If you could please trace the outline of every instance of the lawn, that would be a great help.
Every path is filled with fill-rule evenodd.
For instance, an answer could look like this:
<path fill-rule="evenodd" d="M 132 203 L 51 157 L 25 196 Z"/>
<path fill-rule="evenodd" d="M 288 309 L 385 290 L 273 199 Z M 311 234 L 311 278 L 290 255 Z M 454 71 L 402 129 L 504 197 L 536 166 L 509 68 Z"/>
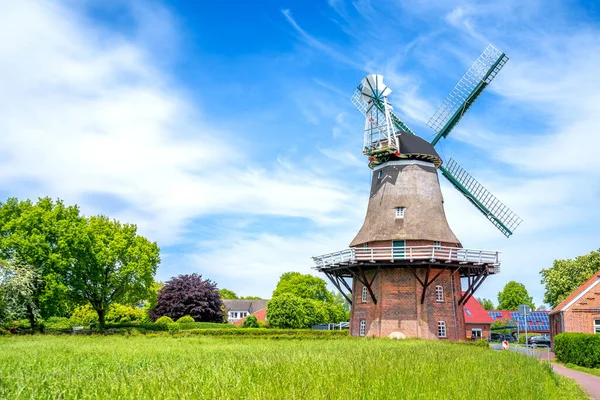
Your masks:
<path fill-rule="evenodd" d="M 244 338 L 238 337 L 220 338 L 200 336 L 181 337 L 161 336 L 33 336 L 29 337 L 0 337 L 0 398 L 15 399 L 43 398 L 48 399 L 78 398 L 87 399 L 184 399 L 191 398 L 214 399 L 395 399 L 504 399 L 517 397 L 524 399 L 586 399 L 574 383 L 554 374 L 551 369 L 533 359 L 511 352 L 496 352 L 480 347 L 430 341 L 344 338 L 319 340 Z"/>

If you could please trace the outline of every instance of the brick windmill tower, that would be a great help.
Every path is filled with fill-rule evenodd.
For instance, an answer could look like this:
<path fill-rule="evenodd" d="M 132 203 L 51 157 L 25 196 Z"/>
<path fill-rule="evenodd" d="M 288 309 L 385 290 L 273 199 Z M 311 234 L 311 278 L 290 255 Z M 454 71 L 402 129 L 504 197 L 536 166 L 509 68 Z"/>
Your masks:
<path fill-rule="evenodd" d="M 463 307 L 488 276 L 499 272 L 498 252 L 464 248 L 447 223 L 437 170 L 508 238 L 522 220 L 518 217 L 451 159 L 444 165 L 434 147 L 442 137 L 446 137 L 481 93 L 508 60 L 508 56 L 489 45 L 459 82 L 427 124 L 437 133 L 431 143 L 419 137 L 395 115 L 388 100 L 391 90 L 384 84 L 382 75 L 370 75 L 363 79 L 351 100 L 366 117 L 363 154 L 367 155 L 372 173 L 370 197 L 364 223 L 348 249 L 315 257 L 316 269 L 324 273 L 352 305 L 350 333 L 354 336 L 397 336 L 459 340 L 465 339 Z"/>

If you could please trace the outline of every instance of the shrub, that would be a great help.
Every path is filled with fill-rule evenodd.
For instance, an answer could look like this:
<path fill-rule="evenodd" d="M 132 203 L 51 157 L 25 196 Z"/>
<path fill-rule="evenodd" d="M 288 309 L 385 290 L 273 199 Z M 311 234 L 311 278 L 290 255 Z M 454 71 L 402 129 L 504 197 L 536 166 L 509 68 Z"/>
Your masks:
<path fill-rule="evenodd" d="M 169 333 L 173 334 L 174 333 L 179 332 L 181 329 L 181 327 L 179 323 L 175 322 L 171 323 L 168 323 L 167 325 Z"/>
<path fill-rule="evenodd" d="M 116 303 L 112 303 L 109 307 L 106 317 L 107 324 L 121 324 L 142 323 L 145 317 L 144 310 L 137 308 Z M 77 307 L 73 312 L 70 319 L 72 326 L 88 326 L 98 324 L 98 315 L 91 305 L 87 303 L 87 305 Z"/>
<path fill-rule="evenodd" d="M 463 341 L 455 342 L 462 345 L 466 345 L 484 348 L 489 349 L 491 349 L 489 342 L 487 340 L 483 339 L 484 340 L 468 341 Z"/>
<path fill-rule="evenodd" d="M 90 304 L 86 304 L 86 305 L 78 307 L 74 309 L 70 319 L 72 326 L 88 326 L 98 323 L 98 315 L 96 311 L 92 307 Z"/>
<path fill-rule="evenodd" d="M 159 318 L 155 321 L 156 326 L 157 325 L 164 325 L 166 326 L 171 323 L 175 323 L 174 322 L 171 317 L 165 316 L 163 316 Z"/>
<path fill-rule="evenodd" d="M 573 364 L 589 368 L 596 368 L 600 367 L 600 335 L 595 334 L 573 333 L 563 333 L 554 337 L 554 351 L 557 358 L 560 362 Z"/>
<path fill-rule="evenodd" d="M 241 325 L 242 328 L 259 328 L 259 324 L 257 318 L 253 315 L 251 315 L 247 317 Z"/>
<path fill-rule="evenodd" d="M 136 308 L 115 303 L 110 305 L 108 312 L 106 316 L 106 322 L 109 323 L 123 324 L 124 323 L 140 323 L 144 320 L 145 314 L 144 309 Z"/>
<path fill-rule="evenodd" d="M 69 329 L 72 327 L 72 323 L 70 319 L 65 317 L 51 317 L 44 321 L 45 328 L 50 329 Z"/>
<path fill-rule="evenodd" d="M 175 322 L 180 323 L 193 323 L 195 322 L 194 318 L 188 315 L 187 315 L 180 318 Z"/>

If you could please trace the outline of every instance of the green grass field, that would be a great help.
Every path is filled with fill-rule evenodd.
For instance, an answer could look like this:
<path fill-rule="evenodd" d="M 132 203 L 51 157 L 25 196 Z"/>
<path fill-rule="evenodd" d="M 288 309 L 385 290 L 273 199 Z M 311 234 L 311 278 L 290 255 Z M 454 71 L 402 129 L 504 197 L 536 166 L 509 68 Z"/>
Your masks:
<path fill-rule="evenodd" d="M 192 337 L 106 336 L 35 336 L 31 337 L 0 337 L 0 399 L 80 399 L 335 399 L 586 399 L 584 395 L 574 383 L 556 375 L 549 368 L 535 360 L 512 352 L 496 352 L 480 347 L 430 341 L 342 338 L 333 340 Z"/>

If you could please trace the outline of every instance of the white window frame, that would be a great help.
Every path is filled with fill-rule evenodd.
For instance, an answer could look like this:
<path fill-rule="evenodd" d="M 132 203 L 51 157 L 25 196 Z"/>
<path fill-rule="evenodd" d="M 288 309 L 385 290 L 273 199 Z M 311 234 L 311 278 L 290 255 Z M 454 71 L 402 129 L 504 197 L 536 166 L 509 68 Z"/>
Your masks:
<path fill-rule="evenodd" d="M 395 214 L 396 218 L 404 218 L 405 212 L 405 207 L 396 207 L 395 210 Z"/>
<path fill-rule="evenodd" d="M 444 321 L 438 321 L 438 338 L 445 338 L 447 337 L 446 322 Z"/>
<path fill-rule="evenodd" d="M 441 249 L 442 245 L 440 241 L 434 241 L 433 245 L 434 249 L 439 250 Z"/>
<path fill-rule="evenodd" d="M 478 332 L 479 332 L 479 339 L 482 339 L 483 337 L 483 330 L 480 328 L 472 328 L 471 333 L 471 338 L 473 338 L 473 336 L 477 336 L 478 335 L 473 335 L 473 333 Z"/>
<path fill-rule="evenodd" d="M 380 170 L 378 172 L 377 178 L 380 179 L 383 177 L 383 172 L 384 171 Z"/>
<path fill-rule="evenodd" d="M 436 302 L 444 302 L 444 290 L 442 286 L 441 285 L 437 285 L 435 288 L 436 298 Z"/>
<path fill-rule="evenodd" d="M 238 319 L 238 312 L 230 311 L 229 316 L 230 318 L 234 319 Z"/>
<path fill-rule="evenodd" d="M 365 336 L 366 330 L 366 321 L 365 319 L 361 319 L 360 321 L 360 325 L 359 334 L 361 336 Z"/>
<path fill-rule="evenodd" d="M 594 319 L 594 333 L 596 334 L 600 334 L 600 318 L 598 319 Z"/>
<path fill-rule="evenodd" d="M 362 296 L 361 301 L 362 303 L 366 303 L 367 301 L 367 295 L 368 290 L 366 286 L 363 286 L 362 291 Z"/>
<path fill-rule="evenodd" d="M 367 249 L 368 247 L 368 243 L 364 243 L 363 246 L 364 249 Z"/>

